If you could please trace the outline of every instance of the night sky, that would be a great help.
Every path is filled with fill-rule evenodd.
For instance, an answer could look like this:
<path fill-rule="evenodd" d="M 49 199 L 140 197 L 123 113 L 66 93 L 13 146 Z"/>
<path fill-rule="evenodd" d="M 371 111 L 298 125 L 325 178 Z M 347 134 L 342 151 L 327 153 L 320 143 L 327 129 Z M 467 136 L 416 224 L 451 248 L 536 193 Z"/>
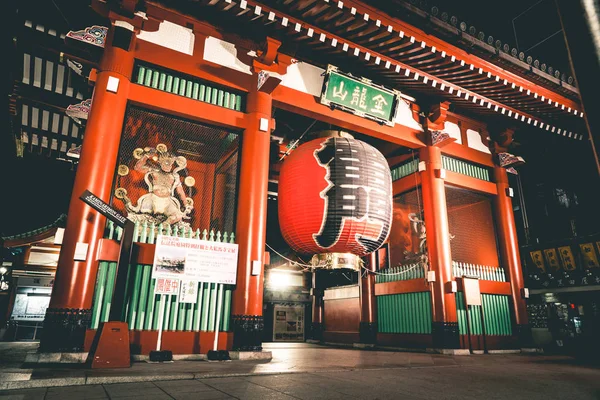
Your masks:
<path fill-rule="evenodd" d="M 567 50 L 562 33 L 562 29 L 554 0 L 504 0 L 500 1 L 462 0 L 444 1 L 428 1 L 430 7 L 436 5 L 441 12 L 445 11 L 450 15 L 455 15 L 461 21 L 465 21 L 468 26 L 475 26 L 480 31 L 514 47 L 539 60 L 540 64 L 544 63 L 570 75 L 570 69 Z"/>

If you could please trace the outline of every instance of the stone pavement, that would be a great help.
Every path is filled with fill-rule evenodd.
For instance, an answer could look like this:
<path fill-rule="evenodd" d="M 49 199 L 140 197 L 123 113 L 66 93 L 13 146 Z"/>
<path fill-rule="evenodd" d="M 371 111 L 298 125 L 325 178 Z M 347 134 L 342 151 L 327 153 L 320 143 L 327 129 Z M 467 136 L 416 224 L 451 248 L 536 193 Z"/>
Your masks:
<path fill-rule="evenodd" d="M 529 355 L 518 354 L 454 356 L 434 354 L 331 348 L 306 344 L 267 344 L 273 355 L 272 362 L 244 361 L 217 362 L 197 361 L 185 361 L 163 364 L 135 363 L 130 369 L 94 370 L 60 367 L 52 368 L 17 369 L 19 357 L 13 356 L 12 361 L 4 362 L 6 349 L 0 348 L 1 374 L 10 371 L 30 371 L 31 376 L 26 380 L 13 379 L 4 383 L 15 390 L 0 390 L 0 399 L 120 399 L 135 398 L 147 400 L 164 399 L 395 399 L 600 399 L 600 368 L 584 364 L 567 356 Z"/>

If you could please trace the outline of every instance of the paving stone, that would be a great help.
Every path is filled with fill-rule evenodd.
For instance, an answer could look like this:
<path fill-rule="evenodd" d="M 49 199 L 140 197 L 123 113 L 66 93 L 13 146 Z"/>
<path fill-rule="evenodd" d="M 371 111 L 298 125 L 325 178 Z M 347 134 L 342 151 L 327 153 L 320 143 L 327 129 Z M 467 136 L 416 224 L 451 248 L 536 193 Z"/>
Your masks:
<path fill-rule="evenodd" d="M 141 396 L 148 399 L 153 396 L 160 397 L 167 394 L 152 382 L 139 382 L 137 383 L 124 383 L 105 385 L 104 386 L 111 399 L 118 398 Z"/>
<path fill-rule="evenodd" d="M 102 385 L 84 385 L 82 386 L 56 387 L 48 389 L 45 399 L 48 400 L 60 400 L 69 398 L 78 399 L 76 398 L 87 399 L 108 399 L 108 395 Z"/>
<path fill-rule="evenodd" d="M 177 380 L 173 381 L 163 381 L 155 382 L 156 386 L 157 386 L 166 392 L 170 394 L 177 393 L 181 394 L 184 393 L 191 393 L 207 391 L 213 391 L 216 390 L 207 385 L 197 380 Z"/>
<path fill-rule="evenodd" d="M 0 399 L 5 400 L 44 400 L 47 389 L 45 388 L 34 388 L 32 389 L 25 389 L 5 391 L 0 391 Z"/>
<path fill-rule="evenodd" d="M 232 399 L 236 398 L 229 395 L 219 391 L 215 390 L 206 391 L 195 393 L 181 393 L 169 394 L 174 398 L 178 400 L 213 400 Z"/>

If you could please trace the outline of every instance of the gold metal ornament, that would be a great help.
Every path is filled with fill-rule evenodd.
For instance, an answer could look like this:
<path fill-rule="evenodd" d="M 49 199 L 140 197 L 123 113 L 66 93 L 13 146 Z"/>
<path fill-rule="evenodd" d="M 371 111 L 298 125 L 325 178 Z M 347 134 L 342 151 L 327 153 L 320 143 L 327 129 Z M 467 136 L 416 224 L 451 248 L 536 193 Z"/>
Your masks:
<path fill-rule="evenodd" d="M 119 176 L 125 176 L 129 174 L 129 167 L 123 164 L 122 164 L 118 166 L 118 171 L 117 171 Z"/>
<path fill-rule="evenodd" d="M 184 184 L 188 187 L 191 187 L 195 185 L 195 178 L 191 176 L 186 176 L 184 180 Z"/>
<path fill-rule="evenodd" d="M 166 145 L 161 143 L 156 146 L 156 150 L 160 153 L 166 153 L 167 151 L 167 147 Z"/>
<path fill-rule="evenodd" d="M 136 148 L 133 152 L 133 157 L 136 159 L 141 159 L 144 153 L 144 149 L 140 148 Z"/>
<path fill-rule="evenodd" d="M 116 198 L 120 199 L 124 199 L 127 195 L 127 190 L 123 188 L 117 188 L 114 194 Z"/>

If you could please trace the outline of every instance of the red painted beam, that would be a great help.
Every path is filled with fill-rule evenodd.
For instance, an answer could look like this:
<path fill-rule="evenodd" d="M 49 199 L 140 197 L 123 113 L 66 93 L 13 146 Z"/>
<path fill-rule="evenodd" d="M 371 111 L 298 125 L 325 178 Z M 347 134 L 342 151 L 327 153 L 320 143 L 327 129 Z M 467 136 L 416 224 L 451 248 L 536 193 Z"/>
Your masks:
<path fill-rule="evenodd" d="M 151 88 L 139 85 L 132 84 L 129 93 L 129 99 L 131 103 L 160 112 L 180 117 L 227 128 L 242 129 L 246 126 L 246 118 L 243 112 L 233 110 L 196 100 Z"/>
<path fill-rule="evenodd" d="M 118 241 L 107 239 L 100 239 L 98 244 L 97 259 L 99 261 L 117 262 L 118 260 L 120 249 L 120 245 Z M 137 264 L 152 265 L 154 261 L 155 244 L 135 243 L 133 245 L 131 264 Z"/>
<path fill-rule="evenodd" d="M 424 147 L 424 144 L 417 136 L 420 132 L 414 129 L 398 124 L 393 127 L 382 125 L 376 122 L 339 110 L 332 110 L 327 106 L 320 104 L 317 98 L 309 94 L 301 92 L 281 85 L 273 91 L 273 101 L 277 107 L 311 118 L 338 126 L 349 130 L 361 132 L 361 133 L 410 148 Z"/>
<path fill-rule="evenodd" d="M 396 196 L 406 192 L 414 188 L 419 185 L 420 185 L 421 181 L 420 175 L 419 173 L 415 173 L 400 179 L 393 182 L 393 195 Z"/>
<path fill-rule="evenodd" d="M 192 76 L 240 91 L 247 92 L 252 82 L 252 76 L 236 70 L 208 62 L 203 59 L 205 36 L 200 35 L 196 35 L 194 46 L 194 55 L 192 56 L 149 42 L 139 40 L 136 46 L 136 59 L 175 71 Z"/>
<path fill-rule="evenodd" d="M 504 295 L 511 296 L 511 287 L 510 282 L 503 282 L 484 280 L 479 280 L 480 293 L 485 294 L 489 294 Z M 456 278 L 458 291 L 463 291 L 462 278 Z"/>
<path fill-rule="evenodd" d="M 490 182 L 478 179 L 465 175 L 446 170 L 446 175 L 445 182 L 452 185 L 471 190 L 493 195 L 497 195 L 497 188 L 495 183 Z"/>
<path fill-rule="evenodd" d="M 426 292 L 430 290 L 429 286 L 424 279 L 421 278 L 409 280 L 380 283 L 375 284 L 375 296 L 409 293 L 422 292 Z"/>

